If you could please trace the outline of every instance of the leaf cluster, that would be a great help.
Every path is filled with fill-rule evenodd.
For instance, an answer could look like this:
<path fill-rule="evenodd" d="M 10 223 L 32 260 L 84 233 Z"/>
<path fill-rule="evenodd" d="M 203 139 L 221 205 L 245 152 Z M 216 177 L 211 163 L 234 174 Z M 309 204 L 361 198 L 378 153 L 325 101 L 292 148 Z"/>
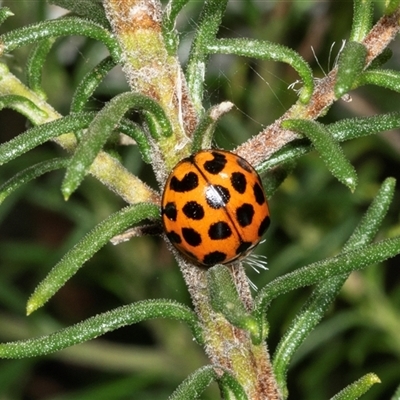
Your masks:
<path fill-rule="evenodd" d="M 4 56 L 26 45 L 32 46 L 25 68 L 25 83 L 3 61 L 0 65 L 0 109 L 11 109 L 26 117 L 31 125 L 25 132 L 0 145 L 0 165 L 7 166 L 23 158 L 48 141 L 53 141 L 65 150 L 66 155 L 33 162 L 0 185 L 0 202 L 4 203 L 31 182 L 54 170 L 65 170 L 61 190 L 63 197 L 68 200 L 89 174 L 129 204 L 105 218 L 72 246 L 36 288 L 27 303 L 27 314 L 33 313 L 51 299 L 80 268 L 111 240 L 131 229 L 131 237 L 160 232 L 159 191 L 152 188 L 137 174 L 129 172 L 123 162 L 122 138 L 137 146 L 137 158 L 150 165 L 160 188 L 175 160 L 184 155 L 212 146 L 216 127 L 222 116 L 231 112 L 233 103 L 224 102 L 205 109 L 206 72 L 211 57 L 217 54 L 232 55 L 264 61 L 285 63 L 297 73 L 302 83 L 297 100 L 286 113 L 247 142 L 238 146 L 234 151 L 249 160 L 263 177 L 268 197 L 272 196 L 290 175 L 301 156 L 315 150 L 328 172 L 353 192 L 359 187 L 358 171 L 343 151 L 341 143 L 400 127 L 400 113 L 396 111 L 378 114 L 371 117 L 344 118 L 331 124 L 315 120 L 327 114 L 333 104 L 354 90 L 369 84 L 398 93 L 400 86 L 400 72 L 381 67 L 388 59 L 387 47 L 398 32 L 399 1 L 386 1 L 383 18 L 373 25 L 373 1 L 354 0 L 353 23 L 346 43 L 333 70 L 322 79 L 316 80 L 309 64 L 296 51 L 277 43 L 256 39 L 220 38 L 218 34 L 228 1 L 205 0 L 198 20 L 182 82 L 186 100 L 176 109 L 170 109 L 163 103 L 164 87 L 154 96 L 154 88 L 126 92 L 115 96 L 98 112 L 90 110 L 89 101 L 113 68 L 120 63 L 127 69 L 126 44 L 117 34 L 112 19 L 99 2 L 88 0 L 81 1 L 58 0 L 54 3 L 71 11 L 67 16 L 10 30 L 0 36 L 0 54 Z M 197 312 L 178 302 L 167 299 L 142 300 L 96 315 L 69 327 L 33 338 L 0 344 L 0 357 L 15 359 L 49 354 L 89 340 L 121 327 L 156 318 L 176 319 L 187 324 L 196 343 L 206 348 L 211 359 L 218 359 L 212 348 L 212 333 L 204 314 L 208 308 L 233 330 L 243 331 L 253 352 L 262 351 L 270 330 L 270 311 L 274 300 L 305 286 L 314 286 L 311 293 L 291 321 L 273 353 L 271 366 L 276 384 L 276 392 L 283 398 L 288 398 L 287 372 L 297 352 L 331 307 L 351 273 L 385 261 L 400 254 L 400 236 L 395 236 L 375 242 L 395 194 L 395 178 L 387 178 L 380 186 L 372 202 L 340 251 L 320 261 L 314 261 L 274 279 L 259 289 L 254 298 L 246 301 L 231 266 L 218 265 L 207 271 L 196 272 L 205 282 L 204 304 L 197 301 L 194 285 L 189 275 L 185 260 L 177 256 Z M 104 44 L 109 54 L 83 75 L 73 94 L 69 112 L 64 117 L 50 105 L 42 82 L 44 66 L 58 38 L 73 35 L 83 36 Z M 214 363 L 197 370 L 186 379 L 169 398 L 175 400 L 199 397 L 212 381 L 217 381 L 224 399 L 251 399 L 243 381 L 243 372 Z M 165 54 L 171 59 L 169 67 L 174 71 L 180 39 L 175 27 L 178 17 L 190 2 L 186 0 L 170 0 L 161 13 L 160 30 Z M 370 372 L 340 391 L 332 400 L 357 399 L 380 379 Z M 176 126 L 175 118 L 179 120 L 181 111 L 194 117 L 195 127 L 185 131 L 186 139 L 182 146 L 182 134 Z M 5 23 L 13 13 L 4 6 L 0 11 L 0 24 Z M 135 110 L 135 122 L 127 113 Z"/>

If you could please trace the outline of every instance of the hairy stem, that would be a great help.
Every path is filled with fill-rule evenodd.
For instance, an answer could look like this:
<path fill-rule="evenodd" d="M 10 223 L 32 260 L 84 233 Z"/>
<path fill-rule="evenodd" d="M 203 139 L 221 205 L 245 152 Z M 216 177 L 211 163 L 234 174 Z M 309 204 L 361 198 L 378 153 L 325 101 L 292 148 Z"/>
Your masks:
<path fill-rule="evenodd" d="M 122 59 L 123 69 L 132 90 L 147 96 L 158 102 L 163 109 L 173 128 L 174 138 L 161 139 L 157 142 L 162 154 L 168 171 L 181 159 L 189 154 L 190 146 L 190 139 L 197 124 L 198 118 L 188 94 L 185 79 L 176 54 L 170 55 L 164 42 L 161 25 L 162 19 L 160 1 L 152 0 L 144 2 L 139 0 L 105 0 L 104 5 L 113 30 L 123 51 Z M 162 184 L 166 176 L 159 173 L 157 177 Z"/>
<path fill-rule="evenodd" d="M 314 120 L 321 116 L 337 99 L 334 93 L 334 88 L 336 80 L 337 68 L 335 68 L 325 77 L 317 82 L 313 95 L 309 103 L 305 105 L 298 102 L 294 105 L 282 116 L 256 136 L 238 147 L 235 152 L 244 158 L 251 164 L 255 166 L 271 157 L 276 152 L 284 146 L 294 140 L 301 137 L 293 131 L 282 129 L 281 125 L 282 121 L 289 119 L 305 119 Z M 365 38 L 362 43 L 367 49 L 367 56 L 364 68 L 368 67 L 373 60 L 384 51 L 387 46 L 396 36 L 400 29 L 399 18 L 400 20 L 400 10 L 397 10 L 394 14 L 385 16 L 380 19 Z"/>

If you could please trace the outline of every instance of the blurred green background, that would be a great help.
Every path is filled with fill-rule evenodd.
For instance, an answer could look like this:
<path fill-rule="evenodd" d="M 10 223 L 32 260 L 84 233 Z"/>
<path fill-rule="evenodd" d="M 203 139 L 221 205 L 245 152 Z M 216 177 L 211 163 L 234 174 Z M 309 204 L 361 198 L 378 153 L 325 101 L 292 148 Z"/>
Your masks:
<path fill-rule="evenodd" d="M 15 193 L 0 206 L 0 342 L 37 336 L 73 324 L 91 316 L 134 301 L 153 298 L 170 298 L 189 305 L 190 299 L 174 260 L 160 238 L 137 238 L 117 246 L 107 245 L 74 276 L 45 307 L 29 317 L 25 317 L 25 304 L 31 292 L 57 261 L 90 229 L 125 203 L 89 176 L 68 202 L 63 201 L 60 190 L 63 171 L 44 176 Z M 155 320 L 118 330 L 93 341 L 45 357 L 21 360 L 0 360 L 0 400 L 165 399 L 187 375 L 208 362 L 201 347 L 195 344 L 187 327 L 175 321 Z M 249 268 L 250 279 L 260 288 L 276 277 L 306 264 L 338 253 L 374 197 L 382 181 L 389 176 L 400 177 L 400 132 L 393 131 L 343 144 L 343 149 L 358 172 L 359 184 L 354 194 L 333 178 L 315 153 L 305 156 L 271 199 L 272 226 L 256 252 L 267 256 L 269 270 L 258 275 Z M 400 261 L 398 257 L 389 262 L 352 274 L 325 319 L 299 350 L 288 376 L 289 398 L 317 400 L 328 398 L 369 371 L 377 373 L 383 383 L 373 387 L 362 399 L 389 399 L 400 382 Z M 318 78 L 330 70 L 343 40 L 349 37 L 353 1 L 244 1 L 230 1 L 219 36 L 265 39 L 289 46 L 299 52 L 312 66 Z M 220 121 L 215 144 L 228 150 L 234 148 L 280 116 L 296 99 L 296 93 L 287 87 L 299 77 L 288 65 L 227 56 L 215 56 L 210 59 L 205 102 L 207 106 L 223 100 L 231 100 L 237 107 Z M 107 54 L 103 45 L 80 37 L 67 37 L 57 41 L 45 66 L 43 84 L 51 104 L 62 114 L 67 114 L 74 89 L 84 74 Z M 399 110 L 399 94 L 374 87 L 366 87 L 351 93 L 352 102 L 337 101 L 322 122 L 333 122 L 346 117 L 370 115 Z M 274 301 L 269 311 L 270 333 L 268 344 L 272 353 L 283 333 L 311 291 L 307 288 L 286 295 Z M 58 16 L 64 11 L 41 0 L 0 1 L 15 13 L 1 28 L 1 33 L 32 23 Z M 31 164 L 63 154 L 55 145 L 46 144 L 0 168 L 0 184 Z M 191 0 L 177 23 L 181 34 L 181 60 L 185 62 L 202 2 Z M 101 108 L 110 97 L 128 89 L 122 71 L 116 67 L 98 89 L 89 107 L 92 111 Z M 25 119 L 13 111 L 0 111 L 0 142 L 7 141 L 27 128 Z M 142 163 L 135 148 L 127 147 L 121 151 L 125 167 L 155 186 L 151 169 Z M 398 190 L 379 238 L 400 235 Z M 24 80 L 24 65 L 29 49 L 24 47 L 3 59 L 17 76 Z M 398 70 L 400 63 L 399 41 L 392 44 L 393 56 L 387 66 Z M 220 398 L 215 383 L 201 398 L 206 399 Z M 375 19 L 381 16 L 382 2 L 376 2 Z"/>

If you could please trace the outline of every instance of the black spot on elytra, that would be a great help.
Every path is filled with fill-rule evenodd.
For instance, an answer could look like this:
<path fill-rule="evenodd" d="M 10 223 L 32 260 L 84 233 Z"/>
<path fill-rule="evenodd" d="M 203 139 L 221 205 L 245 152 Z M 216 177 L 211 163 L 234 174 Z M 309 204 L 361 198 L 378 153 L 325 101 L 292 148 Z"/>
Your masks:
<path fill-rule="evenodd" d="M 168 219 L 172 221 L 176 221 L 177 216 L 177 212 L 176 205 L 174 202 L 168 202 L 163 209 L 162 212 Z"/>
<path fill-rule="evenodd" d="M 195 201 L 188 201 L 184 206 L 182 210 L 185 215 L 186 216 L 191 219 L 196 220 L 200 220 L 204 218 L 204 210 L 202 206 L 198 203 Z"/>
<path fill-rule="evenodd" d="M 169 231 L 171 232 L 167 232 L 167 236 L 172 243 L 179 244 L 182 242 L 180 235 L 178 234 L 174 231 Z"/>
<path fill-rule="evenodd" d="M 252 242 L 243 242 L 237 247 L 236 252 L 237 256 L 238 255 L 243 253 L 247 251 L 253 244 Z"/>
<path fill-rule="evenodd" d="M 248 172 L 254 173 L 253 169 L 248 162 L 243 159 L 239 157 L 236 160 L 238 165 L 243 169 Z"/>
<path fill-rule="evenodd" d="M 207 187 L 205 197 L 206 195 L 206 200 L 209 206 L 213 208 L 214 209 L 218 209 L 226 206 L 230 199 L 230 193 L 228 189 L 220 185 L 211 185 Z"/>
<path fill-rule="evenodd" d="M 210 173 L 215 175 L 219 173 L 224 169 L 227 162 L 226 156 L 223 154 L 216 152 L 211 152 L 214 158 L 213 160 L 206 161 L 203 166 L 206 171 Z"/>
<path fill-rule="evenodd" d="M 182 228 L 182 235 L 185 241 L 190 245 L 194 247 L 199 246 L 201 243 L 202 242 L 200 234 L 198 232 L 191 228 Z"/>
<path fill-rule="evenodd" d="M 213 251 L 215 252 L 208 253 L 203 259 L 203 264 L 210 266 L 220 263 L 224 262 L 227 256 L 225 253 L 218 251 Z"/>
<path fill-rule="evenodd" d="M 218 221 L 220 222 L 212 223 L 208 231 L 208 236 L 209 234 L 210 239 L 216 240 L 220 240 L 225 239 L 231 236 L 232 232 L 229 226 L 226 222 L 222 221 Z"/>
<path fill-rule="evenodd" d="M 169 187 L 171 191 L 179 192 L 181 193 L 190 191 L 194 189 L 198 186 L 199 182 L 198 176 L 197 174 L 193 172 L 189 172 L 180 180 L 174 176 L 171 179 Z"/>
<path fill-rule="evenodd" d="M 243 194 L 246 190 L 246 186 L 247 182 L 246 178 L 244 174 L 240 172 L 233 172 L 231 176 L 231 182 L 232 186 L 238 193 Z"/>
<path fill-rule="evenodd" d="M 259 183 L 256 183 L 253 188 L 255 199 L 258 204 L 261 205 L 265 203 L 265 198 L 263 190 Z"/>
<path fill-rule="evenodd" d="M 244 204 L 236 209 L 236 218 L 240 226 L 245 227 L 251 224 L 253 219 L 254 213 L 254 209 L 252 205 L 247 203 L 244 203 Z"/>
<path fill-rule="evenodd" d="M 269 226 L 270 224 L 270 220 L 269 216 L 266 216 L 261 223 L 259 228 L 258 231 L 258 236 L 261 237 L 265 232 Z"/>

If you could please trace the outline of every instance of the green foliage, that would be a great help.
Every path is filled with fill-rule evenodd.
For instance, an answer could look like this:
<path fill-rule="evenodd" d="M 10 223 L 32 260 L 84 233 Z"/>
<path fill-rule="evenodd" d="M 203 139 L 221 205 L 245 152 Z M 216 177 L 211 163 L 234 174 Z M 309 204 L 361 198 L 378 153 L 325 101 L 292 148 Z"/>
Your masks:
<path fill-rule="evenodd" d="M 157 206 L 150 204 L 137 204 L 127 207 L 110 216 L 96 227 L 81 240 L 77 245 L 73 247 L 57 265 L 53 269 L 37 288 L 28 301 L 27 306 L 27 313 L 28 315 L 39 308 L 64 285 L 67 280 L 76 273 L 78 269 L 114 236 L 121 233 L 130 227 L 142 222 L 144 214 L 150 219 L 156 219 L 159 212 Z"/>
<path fill-rule="evenodd" d="M 328 130 L 323 125 L 313 121 L 301 120 L 287 120 L 282 125 L 283 127 L 300 133 L 306 136 L 311 142 L 334 177 L 354 191 L 357 183 L 357 177 L 356 172 L 344 155 L 341 148 L 331 137 Z"/>
<path fill-rule="evenodd" d="M 0 146 L 0 165 L 8 162 L 53 138 L 69 132 L 87 127 L 90 121 L 94 118 L 95 114 L 93 113 L 86 113 L 82 115 L 76 114 L 62 118 L 58 120 L 34 127 L 28 130 L 24 133 L 5 143 Z M 7 95 L 7 101 L 9 98 Z"/>
<path fill-rule="evenodd" d="M 65 348 L 94 338 L 121 327 L 150 319 L 161 317 L 166 317 L 183 321 L 187 323 L 192 329 L 194 335 L 201 344 L 201 334 L 195 314 L 188 308 L 178 303 L 168 300 L 161 299 L 159 300 L 148 300 L 121 307 L 88 319 L 83 322 L 45 336 L 40 337 L 17 342 L 7 343 L 0 345 L 0 354 L 2 358 L 20 358 L 33 357 L 48 354 Z M 33 304 L 32 297 L 29 304 Z"/>
<path fill-rule="evenodd" d="M 263 41 L 240 39 L 233 40 L 227 39 L 220 39 L 214 43 L 207 46 L 207 50 L 211 53 L 234 54 L 258 59 L 284 62 L 290 65 L 298 72 L 304 86 L 300 93 L 299 98 L 301 102 L 307 103 L 310 99 L 314 87 L 314 83 L 311 70 L 309 66 L 302 58 L 299 54 L 292 50 L 280 45 Z"/>
<path fill-rule="evenodd" d="M 8 53 L 19 47 L 38 42 L 40 40 L 44 40 L 53 37 L 59 37 L 69 35 L 83 35 L 103 42 L 108 48 L 111 54 L 116 60 L 120 60 L 120 54 L 119 49 L 109 31 L 97 24 L 81 18 L 73 17 L 69 18 L 39 23 L 32 26 L 23 27 L 2 35 L 1 39 L 3 46 L 2 53 Z"/>
<path fill-rule="evenodd" d="M 201 394 L 216 378 L 216 374 L 212 366 L 206 366 L 199 369 L 190 375 L 177 389 L 169 398 L 169 400 L 182 400 L 190 398 L 193 399 L 198 399 Z"/>
<path fill-rule="evenodd" d="M 357 399 L 363 395 L 372 385 L 376 383 L 380 383 L 379 378 L 374 374 L 367 374 L 361 378 L 357 381 L 347 387 L 332 398 L 332 400 L 338 400 Z"/>
<path fill-rule="evenodd" d="M 0 249 L 0 303 L 0 341 L 0 357 L 9 359 L 0 370 L 0 392 L 13 399 L 32 397 L 28 375 L 35 382 L 40 370 L 34 356 L 61 365 L 79 365 L 100 371 L 93 382 L 86 376 L 68 392 L 40 398 L 98 398 L 205 399 L 302 398 L 358 399 L 399 398 L 399 288 L 396 262 L 389 261 L 400 253 L 400 230 L 395 179 L 386 177 L 398 173 L 399 151 L 396 138 L 375 135 L 400 127 L 400 115 L 396 108 L 399 85 L 399 68 L 388 47 L 398 32 L 399 1 L 388 0 L 380 10 L 372 1 L 358 0 L 340 5 L 353 14 L 345 35 L 349 37 L 332 71 L 319 80 L 304 49 L 311 44 L 305 35 L 314 5 L 301 2 L 239 2 L 229 9 L 227 1 L 170 0 L 162 10 L 159 2 L 143 2 L 140 11 L 123 16 L 125 2 L 113 0 L 51 1 L 71 12 L 59 18 L 45 21 L 44 3 L 20 2 L 20 9 L 0 7 L 0 137 L 0 222 L 2 226 Z M 251 162 L 262 177 L 271 206 L 272 228 L 258 250 L 268 255 L 270 270 L 257 277 L 258 292 L 251 294 L 243 264 L 217 265 L 207 271 L 189 263 L 166 242 L 160 226 L 160 196 L 173 161 L 204 148 L 233 146 L 238 145 L 233 151 Z M 335 14 L 338 2 L 330 2 L 331 36 L 342 40 L 345 11 Z M 21 132 L 1 119 L 26 117 L 30 125 Z M 178 63 L 178 52 L 185 48 L 195 26 L 184 70 Z M 130 89 L 115 77 L 121 64 Z M 288 89 L 299 76 L 301 88 L 295 93 Z M 30 319 L 18 318 L 30 293 L 26 308 Z M 33 227 L 31 233 L 12 232 L 20 226 Z M 375 114 L 360 109 L 366 98 Z M 330 49 L 327 37 L 318 37 L 324 48 Z M 70 45 L 76 56 L 64 62 Z M 229 69 L 223 70 L 223 58 L 229 56 Z M 82 37 L 71 46 L 70 36 Z M 69 379 L 63 371 L 57 379 Z M 59 156 L 60 146 L 68 156 Z"/>
<path fill-rule="evenodd" d="M 348 42 L 341 53 L 338 65 L 337 79 L 335 85 L 335 95 L 339 98 L 348 92 L 352 87 L 353 83 L 360 74 L 364 70 L 367 53 L 367 49 L 363 44 L 356 42 Z"/>
<path fill-rule="evenodd" d="M 249 331 L 253 338 L 257 338 L 260 334 L 257 322 L 250 314 L 246 312 L 245 308 L 239 297 L 238 293 L 229 270 L 224 265 L 218 265 L 209 269 L 208 274 L 208 286 L 210 294 L 211 303 L 215 311 L 222 313 L 231 324 L 242 329 Z"/>
<path fill-rule="evenodd" d="M 373 9 L 373 2 L 370 0 L 355 0 L 354 2 L 353 24 L 350 36 L 350 40 L 356 42 L 361 42 L 365 37 L 368 33 L 371 28 L 372 24 Z"/>
<path fill-rule="evenodd" d="M 79 143 L 75 152 L 67 169 L 65 178 L 62 187 L 63 196 L 67 199 L 74 192 L 83 179 L 86 171 L 90 167 L 101 150 L 114 129 L 127 111 L 131 108 L 138 108 L 144 111 L 149 128 L 150 133 L 158 140 L 161 136 L 171 136 L 172 132 L 171 124 L 166 117 L 165 112 L 153 99 L 133 93 L 124 93 L 114 98 L 97 114 L 85 135 Z M 74 113 L 73 117 L 77 116 Z"/>
<path fill-rule="evenodd" d="M 312 294 L 302 308 L 281 340 L 274 355 L 273 363 L 275 375 L 282 386 L 282 391 L 286 390 L 285 383 L 289 363 L 297 350 L 310 333 L 320 321 L 348 278 L 350 274 L 344 274 L 333 277 L 327 281 L 317 285 Z M 377 233 L 387 213 L 392 200 L 395 188 L 395 180 L 389 177 L 384 183 L 367 212 L 343 248 L 343 252 L 359 249 L 372 241 Z"/>

